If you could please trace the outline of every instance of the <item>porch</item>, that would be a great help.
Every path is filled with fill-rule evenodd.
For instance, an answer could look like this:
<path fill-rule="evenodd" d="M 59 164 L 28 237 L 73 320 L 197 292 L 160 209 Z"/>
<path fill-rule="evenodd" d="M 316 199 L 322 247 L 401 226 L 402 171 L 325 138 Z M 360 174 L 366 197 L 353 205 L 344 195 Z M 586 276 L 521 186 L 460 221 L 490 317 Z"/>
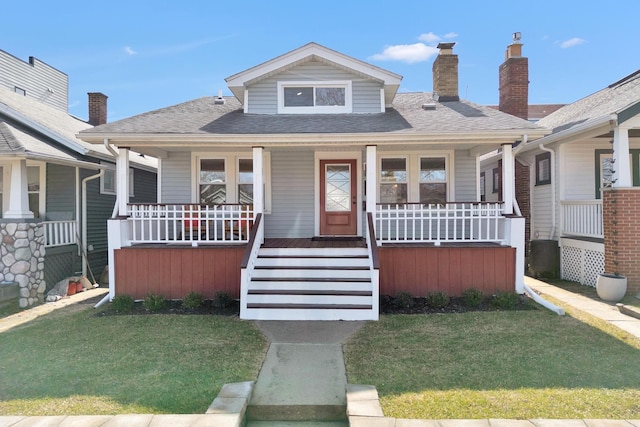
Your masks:
<path fill-rule="evenodd" d="M 518 290 L 517 243 L 524 219 L 504 216 L 501 203 L 412 204 L 378 204 L 375 213 L 366 213 L 366 229 L 358 236 L 317 236 L 302 238 L 266 238 L 263 214 L 254 212 L 250 205 L 190 206 L 161 204 L 145 205 L 130 205 L 128 218 L 109 221 L 109 234 L 113 248 L 114 282 L 113 293 L 126 294 L 142 300 L 150 291 L 172 299 L 180 299 L 193 290 L 210 299 L 219 291 L 241 300 L 241 317 L 247 319 L 306 320 L 356 320 L 377 319 L 379 295 L 405 291 L 419 297 L 434 291 L 443 291 L 452 296 L 459 296 L 465 289 L 473 287 L 488 293 Z M 184 224 L 195 220 L 199 230 L 193 234 Z"/>

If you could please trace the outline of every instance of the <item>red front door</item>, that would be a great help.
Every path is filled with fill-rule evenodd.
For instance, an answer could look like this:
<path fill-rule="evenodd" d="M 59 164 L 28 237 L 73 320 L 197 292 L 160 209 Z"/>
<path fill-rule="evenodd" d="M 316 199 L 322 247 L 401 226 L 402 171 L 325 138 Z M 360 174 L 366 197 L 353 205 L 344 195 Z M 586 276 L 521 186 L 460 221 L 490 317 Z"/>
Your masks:
<path fill-rule="evenodd" d="M 320 160 L 320 235 L 356 236 L 357 232 L 357 213 L 356 160 Z"/>

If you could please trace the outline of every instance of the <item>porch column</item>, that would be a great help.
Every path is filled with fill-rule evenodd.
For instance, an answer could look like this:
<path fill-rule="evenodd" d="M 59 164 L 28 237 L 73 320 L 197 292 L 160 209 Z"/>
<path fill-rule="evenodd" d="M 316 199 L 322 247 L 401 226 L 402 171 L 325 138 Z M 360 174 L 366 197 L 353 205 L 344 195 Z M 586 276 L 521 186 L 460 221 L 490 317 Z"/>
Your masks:
<path fill-rule="evenodd" d="M 376 183 L 377 179 L 377 147 L 374 145 L 366 146 L 366 211 L 372 213 L 375 219 L 377 193 L 377 187 Z"/>
<path fill-rule="evenodd" d="M 253 203 L 254 215 L 258 213 L 264 213 L 264 182 L 263 147 L 253 147 Z"/>
<path fill-rule="evenodd" d="M 11 161 L 11 177 L 9 193 L 9 203 L 8 210 L 3 213 L 4 218 L 11 218 L 15 219 L 28 218 L 34 218 L 34 214 L 29 210 L 28 185 L 28 180 L 26 160 L 25 159 Z"/>
<path fill-rule="evenodd" d="M 612 187 L 625 188 L 632 187 L 631 172 L 629 158 L 629 142 L 628 133 L 629 129 L 618 125 L 614 130 L 613 151 L 614 166 L 613 167 L 614 171 Z"/>
<path fill-rule="evenodd" d="M 119 147 L 118 156 L 116 164 L 116 172 L 117 188 L 116 192 L 117 196 L 119 215 L 124 217 L 127 213 L 127 205 L 129 201 L 129 149 L 126 147 Z"/>
<path fill-rule="evenodd" d="M 504 214 L 508 215 L 513 214 L 513 201 L 515 196 L 514 187 L 514 161 L 511 144 L 504 144 L 502 147 L 502 196 L 504 203 Z"/>

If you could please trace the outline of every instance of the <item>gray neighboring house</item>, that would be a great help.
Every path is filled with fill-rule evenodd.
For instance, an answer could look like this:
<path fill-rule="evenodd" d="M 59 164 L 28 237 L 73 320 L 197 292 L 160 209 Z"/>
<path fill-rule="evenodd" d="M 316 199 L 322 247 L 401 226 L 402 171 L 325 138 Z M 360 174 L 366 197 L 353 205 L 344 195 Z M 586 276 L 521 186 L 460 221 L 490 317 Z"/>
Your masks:
<path fill-rule="evenodd" d="M 97 124 L 106 123 L 107 109 L 107 97 L 100 93 L 89 93 L 89 124 L 67 113 L 68 95 L 68 75 L 32 57 L 26 63 L 0 49 L 0 231 L 2 242 L 0 261 L 0 282 L 5 284 L 18 283 L 20 290 L 19 305 L 23 308 L 43 301 L 45 294 L 57 281 L 82 272 L 92 279 L 91 274 L 97 279 L 107 264 L 107 220 L 111 217 L 116 200 L 114 155 L 106 147 L 88 144 L 76 138 L 76 134 Z M 131 153 L 131 199 L 152 203 L 157 198 L 156 165 L 155 159 Z M 87 256 L 88 263 L 83 261 L 83 251 Z"/>

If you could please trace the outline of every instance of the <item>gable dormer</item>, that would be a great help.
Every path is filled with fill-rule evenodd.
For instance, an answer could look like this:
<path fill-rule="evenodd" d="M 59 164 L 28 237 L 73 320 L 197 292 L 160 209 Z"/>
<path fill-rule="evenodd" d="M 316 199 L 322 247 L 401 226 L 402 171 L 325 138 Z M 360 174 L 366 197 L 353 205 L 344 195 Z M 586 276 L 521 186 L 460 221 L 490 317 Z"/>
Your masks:
<path fill-rule="evenodd" d="M 384 112 L 385 108 L 391 104 L 400 84 L 402 77 L 398 75 L 342 54 L 314 43 L 308 44 L 255 67 L 226 78 L 229 88 L 235 96 L 243 105 L 245 113 L 264 114 L 363 114 Z"/>

